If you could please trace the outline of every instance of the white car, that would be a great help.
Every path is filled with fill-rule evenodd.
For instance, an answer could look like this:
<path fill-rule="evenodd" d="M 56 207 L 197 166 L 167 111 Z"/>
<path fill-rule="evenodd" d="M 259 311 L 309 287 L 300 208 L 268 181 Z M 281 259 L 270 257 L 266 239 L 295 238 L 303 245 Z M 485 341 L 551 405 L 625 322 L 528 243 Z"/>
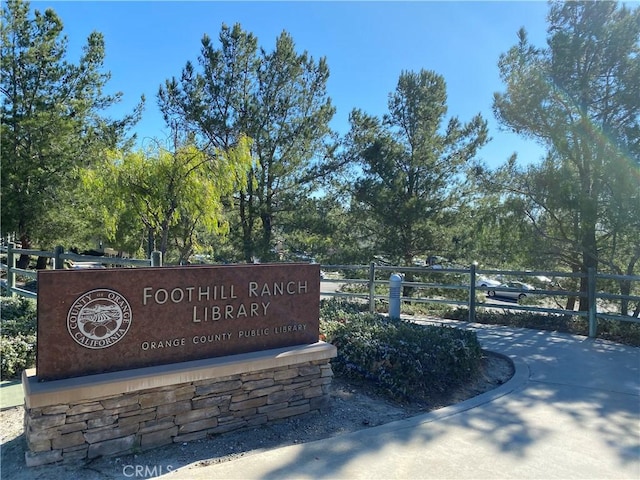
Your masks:
<path fill-rule="evenodd" d="M 486 277 L 482 276 L 478 276 L 476 282 L 476 286 L 479 287 L 498 287 L 501 283 L 500 281 Z"/>
<path fill-rule="evenodd" d="M 68 264 L 70 269 L 104 269 L 107 267 L 106 266 L 98 262 L 77 262 L 69 261 Z"/>
<path fill-rule="evenodd" d="M 496 286 L 494 290 L 490 290 L 486 293 L 490 297 L 502 297 L 516 300 L 520 300 L 527 297 L 527 295 L 532 294 L 535 289 L 532 285 L 517 281 L 510 281 Z"/>

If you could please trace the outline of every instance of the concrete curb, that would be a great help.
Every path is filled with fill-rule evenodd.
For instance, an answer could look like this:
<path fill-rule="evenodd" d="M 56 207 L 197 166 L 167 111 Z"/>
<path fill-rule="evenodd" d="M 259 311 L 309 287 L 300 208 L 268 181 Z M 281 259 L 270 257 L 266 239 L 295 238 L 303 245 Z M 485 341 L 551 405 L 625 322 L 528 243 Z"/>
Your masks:
<path fill-rule="evenodd" d="M 522 360 L 518 358 L 512 358 L 496 352 L 491 353 L 502 357 L 512 362 L 514 369 L 514 375 L 506 382 L 502 385 L 496 388 L 456 404 L 448 406 L 423 414 L 419 414 L 409 418 L 395 421 L 367 429 L 366 431 L 374 434 L 378 433 L 382 433 L 387 430 L 392 430 L 396 431 L 403 428 L 410 428 L 422 424 L 426 424 L 445 419 L 458 414 L 494 401 L 517 390 L 523 389 L 529 381 L 530 373 L 528 365 Z"/>
<path fill-rule="evenodd" d="M 360 430 L 341 436 L 300 444 L 287 446 L 270 451 L 259 450 L 247 453 L 235 463 L 231 462 L 201 466 L 192 464 L 183 466 L 171 472 L 172 478 L 188 480 L 219 478 L 259 479 L 282 478 L 314 478 L 315 473 L 310 473 L 303 469 L 304 474 L 289 472 L 287 465 L 312 465 L 304 462 L 310 459 L 332 463 L 332 467 L 354 456 L 352 447 L 359 451 L 373 439 L 380 444 L 395 444 L 397 437 L 408 438 L 414 431 L 425 431 L 425 425 L 437 422 L 489 403 L 512 393 L 525 389 L 530 380 L 529 366 L 522 360 L 491 351 L 493 353 L 511 361 L 514 367 L 514 375 L 502 385 L 494 389 L 462 402 L 427 413 L 369 428 Z M 388 471 L 384 469 L 375 473 L 369 472 L 356 478 L 387 478 Z M 328 445 L 345 444 L 326 454 Z M 363 463 L 361 472 L 366 472 L 366 467 Z M 406 478 L 400 474 L 396 478 Z M 335 478 L 330 475 L 323 478 Z M 395 461 L 390 457 L 390 464 Z M 353 446 L 347 448 L 347 443 Z M 263 455 L 268 454 L 268 458 Z"/>

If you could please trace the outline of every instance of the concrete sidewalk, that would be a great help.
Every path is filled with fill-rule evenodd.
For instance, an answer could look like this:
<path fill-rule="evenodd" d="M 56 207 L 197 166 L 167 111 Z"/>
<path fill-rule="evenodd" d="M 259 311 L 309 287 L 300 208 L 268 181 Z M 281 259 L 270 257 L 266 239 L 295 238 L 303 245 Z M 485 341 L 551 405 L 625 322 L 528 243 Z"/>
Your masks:
<path fill-rule="evenodd" d="M 509 356 L 514 362 L 516 373 L 512 379 L 501 387 L 464 402 L 416 417 L 323 440 L 256 453 L 224 463 L 207 465 L 207 457 L 190 464 L 156 465 L 157 473 L 172 479 L 442 479 L 640 479 L 640 349 L 583 337 L 549 332 L 437 320 L 439 324 L 445 323 L 476 330 L 483 348 Z M 22 385 L 18 382 L 1 385 L 0 398 L 3 407 L 22 403 Z M 414 320 L 420 323 L 435 323 L 430 319 Z M 104 478 L 126 478 L 117 475 Z"/>
<path fill-rule="evenodd" d="M 476 330 L 484 348 L 512 357 L 517 371 L 512 379 L 500 388 L 454 406 L 405 420 L 324 440 L 267 451 L 220 464 L 204 465 L 200 462 L 179 467 L 171 466 L 167 479 L 419 479 L 423 478 L 440 479 L 640 479 L 640 349 L 573 335 L 453 322 L 458 326 Z"/>

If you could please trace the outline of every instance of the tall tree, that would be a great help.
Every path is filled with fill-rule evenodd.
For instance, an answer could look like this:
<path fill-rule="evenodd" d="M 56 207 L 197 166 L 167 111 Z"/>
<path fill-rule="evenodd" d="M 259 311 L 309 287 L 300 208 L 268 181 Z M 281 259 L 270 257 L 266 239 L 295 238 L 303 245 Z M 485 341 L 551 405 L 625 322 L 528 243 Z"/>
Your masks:
<path fill-rule="evenodd" d="M 504 166 L 494 171 L 480 165 L 475 166 L 467 177 L 467 182 L 472 183 L 474 195 L 466 213 L 465 228 L 461 227 L 458 236 L 466 258 L 480 260 L 484 266 L 499 268 L 507 268 L 512 270 L 523 269 L 553 270 L 557 265 L 550 256 L 539 254 L 546 245 L 541 245 L 526 214 L 526 197 L 513 195 L 505 195 L 503 186 L 513 182 L 514 176 L 523 174 L 517 169 L 517 155 L 513 154 Z"/>
<path fill-rule="evenodd" d="M 188 139 L 179 142 L 176 135 L 172 150 L 160 148 L 147 152 L 120 153 L 116 152 L 98 168 L 85 170 L 83 176 L 87 198 L 94 199 L 103 208 L 97 211 L 95 221 L 103 232 L 109 232 L 109 240 L 114 243 L 127 238 L 135 240 L 137 231 L 138 243 L 146 233 L 148 240 L 148 250 L 158 249 L 166 259 L 168 253 L 178 252 L 175 260 L 181 263 L 187 261 L 197 245 L 199 232 L 222 233 L 228 231 L 228 222 L 224 213 L 223 199 L 230 193 L 246 186 L 246 172 L 252 165 L 249 140 L 245 137 L 239 137 L 237 146 L 226 151 L 217 150 L 214 155 L 206 154 L 194 146 Z M 119 244 L 124 249 L 133 245 Z"/>
<path fill-rule="evenodd" d="M 219 36 L 220 48 L 216 49 L 208 36 L 203 37 L 201 54 L 199 58 L 200 73 L 188 62 L 179 81 L 171 79 L 159 90 L 159 102 L 166 119 L 183 123 L 210 146 L 225 149 L 233 145 L 240 134 L 247 134 L 252 140 L 252 152 L 256 160 L 246 190 L 236 193 L 236 206 L 239 212 L 239 230 L 245 260 L 249 261 L 254 256 L 268 258 L 275 241 L 274 234 L 281 212 L 293 209 L 314 187 L 314 181 L 330 170 L 329 122 L 335 112 L 325 90 L 329 71 L 324 57 L 317 62 L 305 52 L 297 54 L 292 37 L 284 31 L 278 38 L 273 53 L 258 48 L 256 38 L 236 24 L 232 29 L 223 25 Z"/>
<path fill-rule="evenodd" d="M 1 67 L 0 88 L 2 95 L 1 127 L 2 145 L 2 228 L 4 232 L 16 232 L 26 249 L 34 242 L 46 244 L 54 240 L 52 236 L 67 224 L 68 217 L 59 215 L 60 203 L 71 200 L 67 197 L 78 182 L 77 168 L 95 162 L 105 148 L 114 147 L 123 141 L 126 128 L 136 120 L 138 112 L 121 120 L 114 121 L 100 115 L 101 111 L 118 101 L 121 94 L 106 95 L 102 92 L 110 76 L 102 70 L 104 55 L 104 40 L 100 33 L 94 32 L 88 38 L 78 63 L 69 63 L 66 58 L 67 38 L 62 35 L 63 24 L 53 10 L 48 9 L 43 13 L 37 10 L 31 16 L 29 3 L 18 0 L 11 0 L 3 4 L 2 14 L 0 62 Z"/>
<path fill-rule="evenodd" d="M 412 265 L 414 256 L 447 250 L 451 241 L 446 228 L 454 224 L 459 206 L 465 201 L 464 172 L 470 166 L 478 149 L 487 142 L 487 122 L 478 114 L 470 122 L 462 124 L 457 117 L 451 117 L 445 125 L 447 110 L 446 84 L 443 77 L 431 71 L 422 70 L 418 72 L 403 72 L 400 76 L 396 89 L 389 97 L 389 112 L 380 119 L 356 110 L 350 116 L 351 127 L 347 140 L 347 155 L 362 168 L 362 176 L 354 185 L 354 203 L 352 209 L 357 218 L 367 219 L 364 228 L 370 229 L 366 235 L 378 254 L 386 256 L 391 262 Z"/>
<path fill-rule="evenodd" d="M 525 214 L 549 248 L 547 252 L 572 269 L 586 274 L 589 269 L 623 262 L 627 268 L 613 267 L 631 273 L 638 258 L 637 229 L 627 227 L 639 224 L 640 116 L 640 8 L 630 10 L 613 2 L 553 2 L 550 7 L 547 48 L 537 48 L 530 44 L 523 28 L 518 34 L 519 43 L 500 57 L 499 69 L 507 90 L 494 96 L 494 112 L 502 123 L 516 132 L 536 139 L 548 147 L 548 156 L 542 164 L 529 167 L 526 172 L 516 171 L 510 190 L 525 199 Z M 581 309 L 587 309 L 587 298 L 581 298 Z M 582 292 L 587 290 L 586 276 L 581 283 Z"/>

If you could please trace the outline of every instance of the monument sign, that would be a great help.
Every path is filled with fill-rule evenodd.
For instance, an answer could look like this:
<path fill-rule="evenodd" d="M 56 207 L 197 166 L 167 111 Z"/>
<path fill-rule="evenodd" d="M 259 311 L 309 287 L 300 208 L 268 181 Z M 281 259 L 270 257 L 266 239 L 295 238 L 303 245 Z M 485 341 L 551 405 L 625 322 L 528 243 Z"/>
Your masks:
<path fill-rule="evenodd" d="M 318 264 L 268 264 L 264 265 L 205 266 L 65 271 L 61 270 L 39 271 L 38 276 L 38 321 L 37 374 L 39 381 L 52 380 L 223 356 L 317 342 L 319 330 L 320 273 Z"/>

